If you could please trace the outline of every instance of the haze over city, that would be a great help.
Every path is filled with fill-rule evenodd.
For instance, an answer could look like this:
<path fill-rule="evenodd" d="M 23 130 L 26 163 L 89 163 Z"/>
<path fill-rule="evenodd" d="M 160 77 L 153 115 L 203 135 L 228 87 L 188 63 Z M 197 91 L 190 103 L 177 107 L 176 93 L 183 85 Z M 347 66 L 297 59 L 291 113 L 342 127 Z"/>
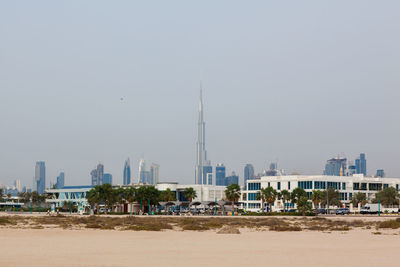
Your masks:
<path fill-rule="evenodd" d="M 397 73 L 400 66 L 399 3 L 391 0 L 391 6 L 371 1 L 351 1 L 343 8 L 344 1 L 293 3 L 259 1 L 250 5 L 237 1 L 224 1 L 204 3 L 171 2 L 158 4 L 125 2 L 113 5 L 100 1 L 54 3 L 50 2 L 11 1 L 0 4 L 0 183 L 11 183 L 17 178 L 31 188 L 36 161 L 46 161 L 47 181 L 54 181 L 61 170 L 66 173 L 66 184 L 90 184 L 90 172 L 99 162 L 103 163 L 106 171 L 113 174 L 115 183 L 122 183 L 123 165 L 128 156 L 132 161 L 132 179 L 136 180 L 139 158 L 160 164 L 160 180 L 193 183 L 195 174 L 198 100 L 201 79 L 203 83 L 207 150 L 211 164 L 224 163 L 229 174 L 233 170 L 242 177 L 244 165 L 252 163 L 258 173 L 274 160 L 289 173 L 321 174 L 327 159 L 339 155 L 352 159 L 365 152 L 368 160 L 368 174 L 373 175 L 378 168 L 383 168 L 390 177 L 400 177 L 398 158 L 400 127 L 400 108 L 398 104 L 400 79 Z"/>

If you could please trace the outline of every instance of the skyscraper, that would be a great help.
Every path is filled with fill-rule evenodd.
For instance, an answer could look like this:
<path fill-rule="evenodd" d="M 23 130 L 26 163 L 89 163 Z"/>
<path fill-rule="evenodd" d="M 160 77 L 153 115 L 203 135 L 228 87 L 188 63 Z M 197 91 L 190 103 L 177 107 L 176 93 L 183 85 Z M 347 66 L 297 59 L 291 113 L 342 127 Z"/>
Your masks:
<path fill-rule="evenodd" d="M 123 183 L 124 185 L 128 185 L 131 184 L 131 174 L 130 159 L 128 158 L 125 162 L 124 166 L 123 177 Z"/>
<path fill-rule="evenodd" d="M 151 168 L 150 166 L 150 170 L 151 184 L 157 185 L 155 184 L 159 183 L 159 172 L 160 166 L 158 164 L 152 163 Z"/>
<path fill-rule="evenodd" d="M 36 163 L 35 170 L 35 174 L 36 190 L 39 194 L 43 194 L 45 190 L 46 176 L 45 166 L 45 162 L 41 161 L 37 162 Z"/>
<path fill-rule="evenodd" d="M 204 172 L 204 167 L 208 167 L 212 165 L 207 159 L 207 153 L 205 147 L 205 126 L 203 108 L 202 89 L 202 85 L 200 82 L 200 92 L 198 116 L 198 125 L 197 148 L 197 157 L 195 171 L 195 184 L 207 184 L 207 173 Z M 206 169 L 209 170 L 209 168 Z M 212 166 L 211 169 L 212 171 Z"/>
<path fill-rule="evenodd" d="M 104 171 L 104 165 L 99 163 L 95 169 L 91 171 L 92 185 L 94 186 L 98 185 L 102 185 L 103 181 Z"/>
<path fill-rule="evenodd" d="M 112 185 L 112 175 L 108 173 L 106 173 L 103 175 L 102 184 L 108 184 Z"/>
<path fill-rule="evenodd" d="M 139 163 L 139 171 L 138 176 L 139 174 L 139 183 L 147 183 L 148 177 L 146 170 L 146 166 L 145 161 L 144 159 L 141 159 Z"/>
<path fill-rule="evenodd" d="M 376 172 L 376 177 L 384 178 L 385 176 L 384 170 L 382 169 L 378 169 Z"/>
<path fill-rule="evenodd" d="M 228 186 L 232 184 L 239 184 L 239 176 L 237 176 L 235 172 L 232 172 L 231 176 L 226 177 L 225 182 L 225 186 Z"/>
<path fill-rule="evenodd" d="M 254 168 L 252 164 L 246 164 L 245 168 L 244 169 L 244 186 L 246 186 L 247 179 L 248 180 L 250 180 L 255 178 L 254 175 Z"/>
<path fill-rule="evenodd" d="M 325 166 L 325 168 L 324 175 L 335 176 L 341 176 L 347 169 L 347 160 L 348 159 L 344 158 L 336 157 L 338 158 L 333 158 L 328 160 Z"/>
<path fill-rule="evenodd" d="M 366 158 L 364 153 L 361 153 L 359 157 L 359 158 L 356 159 L 356 173 L 359 174 L 364 174 L 365 177 L 367 174 L 367 167 Z"/>
<path fill-rule="evenodd" d="M 224 165 L 222 163 L 218 163 L 216 167 L 216 176 L 215 174 L 216 180 L 216 185 L 219 186 L 224 186 L 225 184 L 226 173 L 226 169 Z"/>
<path fill-rule="evenodd" d="M 18 180 L 15 180 L 14 184 L 16 189 L 17 189 L 18 192 L 22 192 L 22 185 L 21 180 L 17 179 Z"/>
<path fill-rule="evenodd" d="M 65 179 L 65 175 L 64 172 L 60 172 L 59 176 L 57 177 L 56 188 L 57 189 L 62 189 L 64 186 Z"/>

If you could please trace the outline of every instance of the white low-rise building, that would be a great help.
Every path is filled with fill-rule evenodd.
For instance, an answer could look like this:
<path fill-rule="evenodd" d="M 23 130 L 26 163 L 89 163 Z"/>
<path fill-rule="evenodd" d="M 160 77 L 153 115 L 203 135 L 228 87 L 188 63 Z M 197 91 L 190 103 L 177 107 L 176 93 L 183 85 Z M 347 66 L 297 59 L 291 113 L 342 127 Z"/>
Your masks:
<path fill-rule="evenodd" d="M 291 192 L 298 187 L 303 188 L 307 193 L 308 197 L 310 197 L 313 190 L 325 190 L 328 188 L 334 188 L 340 192 L 341 202 L 346 206 L 350 206 L 350 204 L 353 194 L 360 192 L 365 193 L 367 200 L 372 200 L 377 192 L 388 187 L 392 187 L 399 191 L 400 182 L 400 178 L 384 178 L 364 177 L 363 175 L 345 176 L 308 175 L 289 175 L 287 176 L 265 176 L 258 179 L 248 180 L 245 188 L 242 192 L 241 201 L 243 204 L 243 208 L 252 211 L 257 211 L 261 209 L 261 200 L 257 199 L 261 188 L 266 188 L 270 186 L 279 192 L 282 190 L 287 190 Z M 283 210 L 283 204 L 281 200 L 277 199 L 273 205 L 272 210 Z M 290 203 L 286 203 L 286 209 L 294 208 L 294 204 Z M 268 203 L 264 203 L 265 209 Z"/>

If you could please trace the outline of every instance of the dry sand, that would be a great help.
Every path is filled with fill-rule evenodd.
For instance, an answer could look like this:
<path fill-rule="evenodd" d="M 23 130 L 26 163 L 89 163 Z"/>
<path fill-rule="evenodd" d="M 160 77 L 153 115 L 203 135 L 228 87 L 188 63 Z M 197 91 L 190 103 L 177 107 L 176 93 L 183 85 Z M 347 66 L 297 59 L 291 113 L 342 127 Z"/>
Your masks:
<path fill-rule="evenodd" d="M 241 229 L 241 235 L 223 235 L 217 234 L 213 231 L 201 232 L 185 231 L 143 232 L 104 230 L 21 229 L 12 229 L 2 228 L 0 232 L 0 266 L 181 266 L 318 266 L 399 266 L 400 236 L 389 230 L 382 231 L 382 235 L 372 235 L 373 230 L 353 230 L 345 233 L 339 232 L 326 233 L 318 232 L 278 232 L 266 231 L 260 232 Z"/>

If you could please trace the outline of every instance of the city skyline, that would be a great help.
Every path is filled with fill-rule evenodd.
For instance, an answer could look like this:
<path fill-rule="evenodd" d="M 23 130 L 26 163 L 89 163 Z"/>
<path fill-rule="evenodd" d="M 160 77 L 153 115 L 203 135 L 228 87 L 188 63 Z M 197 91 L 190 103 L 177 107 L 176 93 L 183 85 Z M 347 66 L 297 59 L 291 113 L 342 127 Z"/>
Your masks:
<path fill-rule="evenodd" d="M 0 11 L 1 35 L 4 41 L 0 45 L 0 123 L 2 130 L 0 141 L 0 183 L 11 185 L 15 179 L 20 179 L 23 185 L 32 186 L 35 161 L 46 161 L 46 184 L 55 180 L 61 170 L 66 172 L 66 184 L 88 184 L 91 169 L 100 161 L 105 164 L 115 183 L 122 183 L 124 161 L 129 156 L 132 163 L 132 176 L 136 176 L 139 161 L 143 153 L 162 166 L 161 180 L 193 183 L 196 160 L 197 107 L 199 80 L 202 80 L 206 97 L 207 145 L 208 158 L 213 163 L 222 162 L 242 177 L 244 164 L 251 163 L 258 172 L 277 160 L 288 173 L 320 174 L 327 159 L 338 155 L 354 159 L 363 151 L 368 157 L 367 172 L 371 175 L 383 168 L 387 177 L 400 177 L 400 167 L 397 163 L 400 106 L 396 102 L 400 95 L 398 74 L 400 38 L 397 33 L 400 19 L 396 11 L 400 4 L 396 2 L 389 6 L 363 2 L 363 12 L 359 12 L 360 2 L 347 3 L 346 8 L 337 3 L 295 3 L 291 12 L 284 3 L 257 3 L 256 8 L 233 3 L 214 3 L 212 11 L 200 4 L 188 7 L 172 3 L 162 3 L 162 8 L 154 11 L 150 3 L 128 3 L 124 6 L 82 3 L 68 3 L 49 12 L 48 5 L 28 3 L 29 7 L 22 9 L 18 2 L 3 2 Z"/>

